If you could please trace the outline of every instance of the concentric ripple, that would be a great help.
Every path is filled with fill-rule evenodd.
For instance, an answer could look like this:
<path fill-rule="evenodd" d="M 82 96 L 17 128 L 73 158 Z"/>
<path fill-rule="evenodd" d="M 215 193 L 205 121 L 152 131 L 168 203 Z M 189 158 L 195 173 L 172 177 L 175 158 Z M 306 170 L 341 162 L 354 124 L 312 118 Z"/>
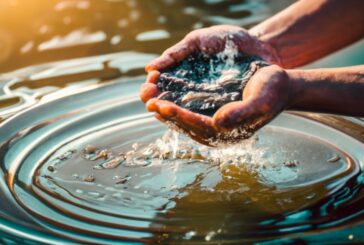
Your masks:
<path fill-rule="evenodd" d="M 101 244 L 110 244 L 123 242 L 166 243 L 201 243 L 218 242 L 235 243 L 259 241 L 267 239 L 315 239 L 316 233 L 334 229 L 345 230 L 347 224 L 362 221 L 361 206 L 364 199 L 361 193 L 362 180 L 361 169 L 364 153 L 363 140 L 355 129 L 361 130 L 360 123 L 336 118 L 331 118 L 340 122 L 349 130 L 341 132 L 330 125 L 330 116 L 320 116 L 321 123 L 307 114 L 283 114 L 251 139 L 238 145 L 221 147 L 214 149 L 200 145 L 176 133 L 170 132 L 150 115 L 145 113 L 144 106 L 131 91 L 136 91 L 143 78 L 134 78 L 104 85 L 75 94 L 49 100 L 31 108 L 6 121 L 1 128 L 1 165 L 3 173 L 1 204 L 4 220 L 32 230 L 30 239 L 50 243 L 63 240 Z M 12 234 L 11 225 L 0 227 L 4 232 Z M 337 234 L 340 239 L 347 239 L 347 235 Z M 48 240 L 52 234 L 60 238 Z"/>
<path fill-rule="evenodd" d="M 3 21 L 0 35 L 4 51 L 0 55 L 1 71 L 20 69 L 0 76 L 0 244 L 129 244 L 133 243 L 166 244 L 241 244 L 257 242 L 261 244 L 294 244 L 308 242 L 319 244 L 333 242 L 342 244 L 364 241 L 362 209 L 364 202 L 362 166 L 364 159 L 364 122 L 356 119 L 314 114 L 285 113 L 251 139 L 238 145 L 213 149 L 199 145 L 182 136 L 168 130 L 146 113 L 136 94 L 144 77 L 144 65 L 192 30 L 217 24 L 232 24 L 249 28 L 289 5 L 292 1 L 165 1 L 122 1 L 44 1 L 37 4 L 27 1 L 4 3 L 3 20 L 17 19 L 16 23 L 12 21 Z M 360 44 L 347 56 L 337 56 L 312 66 L 320 67 L 361 64 Z"/>

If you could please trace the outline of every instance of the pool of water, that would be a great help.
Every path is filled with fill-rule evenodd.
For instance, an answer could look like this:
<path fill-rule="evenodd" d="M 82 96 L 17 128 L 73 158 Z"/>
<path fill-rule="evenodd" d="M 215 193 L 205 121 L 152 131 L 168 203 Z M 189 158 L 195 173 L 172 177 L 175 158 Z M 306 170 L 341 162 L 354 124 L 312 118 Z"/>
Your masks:
<path fill-rule="evenodd" d="M 163 243 L 187 244 L 296 243 L 303 242 L 321 243 L 331 240 L 337 243 L 359 242 L 364 240 L 362 207 L 364 200 L 362 167 L 364 163 L 364 122 L 359 119 L 327 115 L 289 112 L 284 113 L 250 139 L 235 145 L 211 148 L 197 144 L 184 136 L 170 131 L 146 112 L 137 95 L 139 87 L 145 79 L 143 68 L 146 63 L 190 30 L 211 24 L 230 23 L 248 27 L 266 18 L 291 2 L 274 3 L 265 1 L 152 1 L 97 1 L 59 1 L 51 4 L 47 1 L 33 0 L 26 2 L 10 1 L 5 7 L 13 14 L 32 8 L 23 18 L 30 20 L 28 36 L 14 28 L 11 33 L 5 25 L 0 31 L 0 35 L 12 37 L 10 56 L 3 57 L 1 81 L 0 125 L 0 241 L 8 245 L 14 242 L 25 244 L 53 244 L 69 242 L 98 244 Z M 41 17 L 31 14 L 38 11 L 48 13 Z M 325 65 L 330 62 L 324 60 L 311 66 Z M 19 19 L 13 26 L 25 26 Z M 37 8 L 27 2 L 38 2 Z M 349 52 L 345 51 L 339 55 L 347 57 Z M 346 65 L 361 61 L 352 59 Z"/>

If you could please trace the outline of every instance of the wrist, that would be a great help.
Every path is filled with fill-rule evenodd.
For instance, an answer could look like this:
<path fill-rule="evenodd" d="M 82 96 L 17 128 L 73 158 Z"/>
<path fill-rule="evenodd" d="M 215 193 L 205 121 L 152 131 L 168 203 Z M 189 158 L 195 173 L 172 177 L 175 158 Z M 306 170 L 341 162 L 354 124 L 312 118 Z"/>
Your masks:
<path fill-rule="evenodd" d="M 293 110 L 299 108 L 302 103 L 304 103 L 305 98 L 306 94 L 305 92 L 307 88 L 307 84 L 306 80 L 307 80 L 306 76 L 305 71 L 296 69 L 287 69 L 286 72 L 288 76 L 290 87 L 289 92 L 290 90 L 290 97 L 289 101 L 290 101 L 289 105 L 287 109 L 291 109 Z"/>

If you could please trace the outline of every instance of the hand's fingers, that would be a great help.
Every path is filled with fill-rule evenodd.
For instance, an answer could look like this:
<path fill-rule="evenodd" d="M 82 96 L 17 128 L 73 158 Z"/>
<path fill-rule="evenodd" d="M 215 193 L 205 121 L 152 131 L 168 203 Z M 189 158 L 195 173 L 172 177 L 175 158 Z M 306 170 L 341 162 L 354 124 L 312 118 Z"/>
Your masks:
<path fill-rule="evenodd" d="M 160 72 L 156 70 L 151 70 L 153 71 L 149 71 L 147 76 L 146 81 L 147 83 L 151 83 L 156 84 L 158 81 L 159 75 L 160 77 Z"/>
<path fill-rule="evenodd" d="M 156 114 L 156 118 L 167 125 L 172 129 L 183 133 L 187 135 L 194 140 L 202 144 L 209 146 L 215 146 L 212 144 L 213 142 L 210 138 L 206 138 L 202 137 L 196 132 L 192 131 L 190 128 L 186 128 L 187 126 L 178 122 L 174 121 L 170 121 L 170 119 L 164 118 L 159 114 Z"/>
<path fill-rule="evenodd" d="M 163 118 L 160 114 L 157 113 L 154 115 L 156 119 L 165 124 L 170 128 L 173 130 L 178 131 L 184 131 L 182 132 L 187 133 L 183 128 L 175 123 L 173 123 L 167 119 Z"/>
<path fill-rule="evenodd" d="M 157 111 L 165 118 L 167 118 L 172 121 L 177 122 L 180 124 L 186 125 L 186 127 L 197 133 L 205 135 L 211 135 L 211 136 L 215 133 L 212 122 L 211 118 L 200 114 L 194 113 L 190 111 L 180 107 L 173 103 L 169 101 L 158 100 L 156 103 Z"/>
<path fill-rule="evenodd" d="M 214 35 L 208 35 L 208 32 L 205 36 L 204 34 L 200 39 L 199 46 L 198 48 L 205 54 L 207 54 L 209 55 L 218 53 L 224 50 L 226 46 L 226 39 L 224 36 Z M 206 29 L 205 31 L 207 32 L 208 30 Z"/>
<path fill-rule="evenodd" d="M 140 91 L 139 95 L 142 101 L 145 103 L 151 99 L 152 98 L 157 97 L 160 93 L 160 92 L 155 84 L 151 83 L 145 83 L 141 85 Z"/>
<path fill-rule="evenodd" d="M 271 112 L 271 106 L 263 101 L 258 99 L 249 98 L 243 101 L 233 102 L 228 104 L 220 108 L 214 115 L 213 120 L 215 126 L 220 129 L 230 130 L 236 128 L 244 128 L 249 130 L 253 130 L 257 129 L 266 123 L 268 123 L 273 116 Z"/>
<path fill-rule="evenodd" d="M 154 116 L 155 118 L 163 123 L 164 123 L 168 122 L 159 114 L 157 112 Z"/>
<path fill-rule="evenodd" d="M 190 135 L 194 135 L 193 138 L 200 137 L 205 139 L 214 138 L 216 137 L 216 132 L 214 126 L 213 128 L 212 119 L 209 117 L 194 113 L 182 108 L 171 102 L 155 99 L 151 99 L 147 104 L 147 110 L 156 112 L 166 120 L 178 125 L 186 130 Z"/>
<path fill-rule="evenodd" d="M 192 39 L 188 38 L 184 38 L 184 39 L 180 41 L 180 42 L 168 49 L 158 58 L 150 62 L 146 67 L 146 71 L 159 70 L 159 71 L 165 69 L 166 69 L 175 65 L 196 51 L 196 44 Z"/>
<path fill-rule="evenodd" d="M 184 131 L 182 132 L 187 133 L 181 126 L 176 124 L 177 123 L 173 123 L 167 119 L 163 118 L 160 114 L 157 113 L 154 115 L 156 119 L 165 124 L 170 128 L 176 131 Z"/>

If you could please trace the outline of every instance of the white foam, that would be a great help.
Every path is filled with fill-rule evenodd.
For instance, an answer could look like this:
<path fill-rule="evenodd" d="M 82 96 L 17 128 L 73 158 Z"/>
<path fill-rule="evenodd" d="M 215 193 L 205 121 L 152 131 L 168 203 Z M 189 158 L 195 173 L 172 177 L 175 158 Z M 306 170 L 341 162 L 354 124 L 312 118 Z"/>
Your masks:
<path fill-rule="evenodd" d="M 221 61 L 218 65 L 214 65 L 213 60 L 210 61 L 210 65 L 208 73 L 206 77 L 210 77 L 211 79 L 207 81 L 210 84 L 218 84 L 218 83 L 227 79 L 231 79 L 230 80 L 235 78 L 240 74 L 240 70 L 238 65 L 236 64 L 235 60 L 239 53 L 238 48 L 235 43 L 231 40 L 227 40 L 225 46 L 224 50 L 216 55 L 217 58 Z M 221 75 L 217 80 L 216 78 L 216 74 L 218 73 L 222 74 Z"/>
<path fill-rule="evenodd" d="M 258 176 L 259 180 L 263 183 L 271 185 L 282 183 L 293 180 L 298 177 L 297 169 L 288 167 L 275 159 L 269 152 L 269 148 L 258 144 L 259 136 L 256 135 L 248 139 L 232 145 L 219 145 L 216 147 L 210 147 L 199 144 L 187 137 L 175 131 L 169 130 L 163 136 L 147 146 L 143 148 L 137 149 L 131 152 L 127 160 L 127 165 L 142 165 L 148 162 L 152 165 L 176 164 L 175 174 L 177 175 L 178 169 L 178 165 L 200 161 L 209 164 L 218 164 L 222 169 L 230 165 L 234 165 L 238 167 L 242 167 Z"/>

